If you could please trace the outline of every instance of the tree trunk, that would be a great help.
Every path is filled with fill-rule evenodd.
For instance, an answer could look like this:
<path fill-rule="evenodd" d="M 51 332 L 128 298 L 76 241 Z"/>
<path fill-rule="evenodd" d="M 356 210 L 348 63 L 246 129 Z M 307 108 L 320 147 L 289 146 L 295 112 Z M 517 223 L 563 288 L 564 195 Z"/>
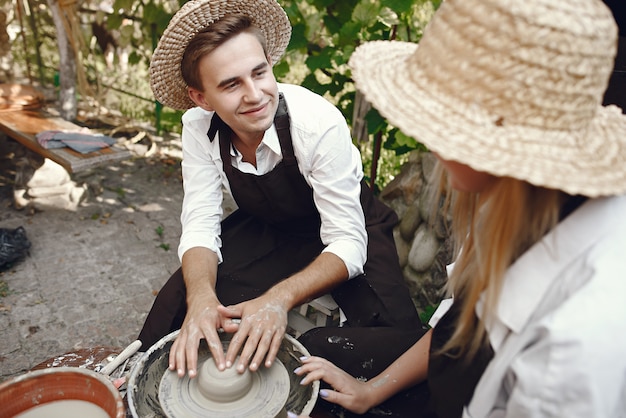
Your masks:
<path fill-rule="evenodd" d="M 77 85 L 76 56 L 71 41 L 68 37 L 68 20 L 64 10 L 60 6 L 58 0 L 47 0 L 52 16 L 56 28 L 60 59 L 59 77 L 60 81 L 60 92 L 59 96 L 60 104 L 60 113 L 62 118 L 72 121 L 76 119 L 77 113 Z"/>

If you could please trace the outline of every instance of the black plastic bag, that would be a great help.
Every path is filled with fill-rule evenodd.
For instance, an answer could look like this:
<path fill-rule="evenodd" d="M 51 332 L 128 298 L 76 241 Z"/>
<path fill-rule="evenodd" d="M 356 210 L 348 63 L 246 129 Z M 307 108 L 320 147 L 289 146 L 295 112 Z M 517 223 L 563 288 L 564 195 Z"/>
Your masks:
<path fill-rule="evenodd" d="M 0 228 L 0 271 L 3 271 L 11 267 L 14 262 L 28 255 L 31 244 L 26 235 L 25 229 L 21 226 L 15 229 L 10 229 Z"/>

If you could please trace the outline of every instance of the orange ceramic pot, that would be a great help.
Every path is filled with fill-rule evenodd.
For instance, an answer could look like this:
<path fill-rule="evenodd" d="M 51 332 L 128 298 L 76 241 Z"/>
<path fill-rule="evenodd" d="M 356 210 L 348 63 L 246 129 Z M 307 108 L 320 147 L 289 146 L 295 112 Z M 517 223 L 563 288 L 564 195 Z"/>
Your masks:
<path fill-rule="evenodd" d="M 29 372 L 6 381 L 0 384 L 0 418 L 10 418 L 39 406 L 58 401 L 66 401 L 70 400 L 83 401 L 96 405 L 106 412 L 110 418 L 122 418 L 126 416 L 123 400 L 119 392 L 107 377 L 87 369 L 72 367 L 53 367 Z"/>

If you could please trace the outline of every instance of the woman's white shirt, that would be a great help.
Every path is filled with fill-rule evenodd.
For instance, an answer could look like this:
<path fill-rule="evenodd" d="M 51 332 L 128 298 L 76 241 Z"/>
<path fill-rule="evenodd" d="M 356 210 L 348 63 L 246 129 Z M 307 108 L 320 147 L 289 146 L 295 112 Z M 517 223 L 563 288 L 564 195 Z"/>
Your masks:
<path fill-rule="evenodd" d="M 494 321 L 487 325 L 489 339 L 495 354 L 477 385 L 472 400 L 464 412 L 464 417 L 595 417 L 626 417 L 626 195 L 589 200 L 564 220 L 542 240 L 516 261 L 508 270 Z M 477 307 L 477 315 L 481 314 L 481 302 Z"/>

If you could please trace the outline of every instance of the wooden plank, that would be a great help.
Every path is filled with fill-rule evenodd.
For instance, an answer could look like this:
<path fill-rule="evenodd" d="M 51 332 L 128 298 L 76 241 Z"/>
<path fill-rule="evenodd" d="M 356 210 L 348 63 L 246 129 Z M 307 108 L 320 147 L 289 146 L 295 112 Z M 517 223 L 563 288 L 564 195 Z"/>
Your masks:
<path fill-rule="evenodd" d="M 0 112 L 0 129 L 10 137 L 19 142 L 31 150 L 58 163 L 71 173 L 82 171 L 107 163 L 117 162 L 131 157 L 130 151 L 115 145 L 111 147 L 85 154 L 77 152 L 67 147 L 55 149 L 45 149 L 37 141 L 35 135 L 40 132 L 49 130 L 80 131 L 82 127 L 41 110 L 21 110 L 14 111 Z"/>

